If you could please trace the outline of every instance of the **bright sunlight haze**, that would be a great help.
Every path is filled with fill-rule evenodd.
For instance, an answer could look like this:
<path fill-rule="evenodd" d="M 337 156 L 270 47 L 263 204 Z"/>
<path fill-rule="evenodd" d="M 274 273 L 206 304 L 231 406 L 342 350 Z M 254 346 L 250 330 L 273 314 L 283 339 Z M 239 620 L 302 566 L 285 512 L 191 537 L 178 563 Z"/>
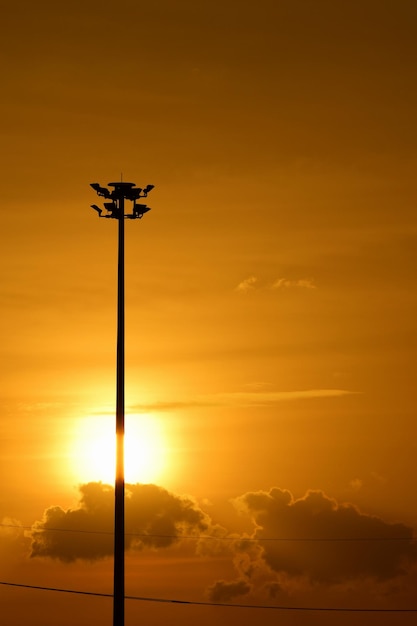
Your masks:
<path fill-rule="evenodd" d="M 90 415 L 75 421 L 73 433 L 70 439 L 66 459 L 68 466 L 69 479 L 73 482 L 82 483 L 93 481 L 100 481 L 107 484 L 113 484 L 115 473 L 115 432 L 114 415 L 105 414 L 103 415 Z M 125 478 L 127 483 L 150 483 L 163 484 L 167 472 L 172 470 L 169 466 L 169 445 L 162 425 L 162 421 L 157 415 L 135 414 L 128 414 L 125 419 Z"/>

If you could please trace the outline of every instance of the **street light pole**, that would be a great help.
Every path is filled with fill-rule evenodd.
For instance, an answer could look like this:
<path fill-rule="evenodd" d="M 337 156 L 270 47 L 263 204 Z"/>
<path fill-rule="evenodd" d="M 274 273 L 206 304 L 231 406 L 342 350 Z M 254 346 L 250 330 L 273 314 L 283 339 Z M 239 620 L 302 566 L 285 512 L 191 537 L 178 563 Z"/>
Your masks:
<path fill-rule="evenodd" d="M 114 535 L 114 583 L 113 606 L 113 626 L 124 626 L 125 572 L 125 504 L 124 449 L 125 417 L 125 292 L 124 249 L 125 219 L 139 219 L 151 209 L 144 204 L 138 204 L 137 199 L 145 197 L 153 189 L 153 185 L 148 185 L 144 189 L 136 188 L 134 183 L 122 182 L 107 183 L 113 190 L 102 187 L 96 182 L 90 185 L 99 195 L 111 201 L 103 203 L 107 214 L 103 215 L 103 210 L 96 205 L 91 205 L 93 209 L 97 211 L 100 217 L 118 219 L 118 284 L 117 307 L 116 406 L 116 457 L 115 480 Z M 132 201 L 133 205 L 131 213 L 125 214 L 125 199 Z"/>
<path fill-rule="evenodd" d="M 117 311 L 117 346 L 116 369 L 116 452 L 114 530 L 114 590 L 113 613 L 113 626 L 124 626 L 124 610 L 125 582 L 124 578 L 125 528 L 125 498 L 124 475 L 124 442 L 125 420 L 125 402 L 124 398 L 125 386 L 125 305 L 124 238 L 124 197 L 122 193 L 118 199 L 118 288 Z"/>

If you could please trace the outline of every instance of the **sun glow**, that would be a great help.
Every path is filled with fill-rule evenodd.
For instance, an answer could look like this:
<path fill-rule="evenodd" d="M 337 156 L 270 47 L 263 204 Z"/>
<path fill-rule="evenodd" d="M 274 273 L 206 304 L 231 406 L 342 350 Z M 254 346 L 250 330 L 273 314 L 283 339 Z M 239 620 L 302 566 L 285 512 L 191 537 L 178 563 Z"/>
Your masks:
<path fill-rule="evenodd" d="M 70 471 L 74 478 L 79 482 L 99 481 L 110 484 L 114 484 L 115 476 L 115 417 L 108 415 L 87 416 L 77 421 L 69 453 Z M 168 467 L 168 448 L 161 419 L 156 416 L 151 416 L 144 414 L 128 414 L 125 419 L 125 483 L 153 483 L 160 484 Z"/>

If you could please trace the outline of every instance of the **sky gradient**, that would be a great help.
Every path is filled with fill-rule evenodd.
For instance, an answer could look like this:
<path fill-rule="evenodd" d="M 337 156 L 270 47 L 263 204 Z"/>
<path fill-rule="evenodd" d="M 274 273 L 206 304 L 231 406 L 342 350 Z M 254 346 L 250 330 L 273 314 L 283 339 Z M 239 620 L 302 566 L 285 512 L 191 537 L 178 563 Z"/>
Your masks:
<path fill-rule="evenodd" d="M 416 206 L 417 5 L 412 0 L 281 0 L 192 2 L 188 0 L 33 2 L 18 0 L 3 10 L 0 119 L 1 145 L 1 279 L 2 291 L 0 434 L 0 581 L 111 593 L 112 463 L 115 399 L 116 267 L 117 224 L 100 221 L 89 205 L 100 202 L 89 184 L 122 180 L 155 185 L 144 220 L 126 223 L 126 428 L 129 435 L 126 592 L 133 596 L 273 606 L 417 609 L 416 408 L 417 221 Z M 304 612 L 159 604 L 128 600 L 125 624 L 259 623 L 309 626 L 352 623 L 352 614 Z M 111 625 L 111 600 L 2 586 L 0 600 L 8 626 L 43 626 L 98 623 Z M 356 624 L 413 624 L 415 613 L 356 614 Z"/>

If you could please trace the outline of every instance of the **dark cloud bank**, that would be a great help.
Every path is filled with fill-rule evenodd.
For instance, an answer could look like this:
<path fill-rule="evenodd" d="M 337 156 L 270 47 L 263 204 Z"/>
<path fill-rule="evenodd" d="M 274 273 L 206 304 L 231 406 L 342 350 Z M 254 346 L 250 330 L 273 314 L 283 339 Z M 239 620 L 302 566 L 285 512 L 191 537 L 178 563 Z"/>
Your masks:
<path fill-rule="evenodd" d="M 227 601 L 260 589 L 272 599 L 287 586 L 303 580 L 305 584 L 336 585 L 372 580 L 380 584 L 403 577 L 417 565 L 417 547 L 412 528 L 400 523 L 388 523 L 380 518 L 364 514 L 351 504 L 339 503 L 319 491 L 309 491 L 303 498 L 294 499 L 290 492 L 276 488 L 266 491 L 246 493 L 232 501 L 237 513 L 250 517 L 254 529 L 252 535 L 238 535 L 233 528 L 224 529 L 217 526 L 192 498 L 176 495 L 158 486 L 137 484 L 127 486 L 126 507 L 126 549 L 162 549 L 177 545 L 185 535 L 211 535 L 210 541 L 196 542 L 195 555 L 229 554 L 234 563 L 237 578 L 230 580 L 217 580 L 207 591 L 211 601 Z M 80 487 L 81 496 L 78 508 L 64 510 L 57 506 L 47 509 L 41 522 L 36 523 L 32 532 L 31 557 L 49 557 L 68 562 L 78 559 L 95 560 L 111 556 L 113 549 L 112 537 L 114 492 L 112 487 L 98 483 L 90 483 Z"/>
<path fill-rule="evenodd" d="M 217 581 L 209 590 L 211 599 L 225 601 L 250 589 L 263 587 L 269 596 L 274 597 L 280 589 L 297 580 L 309 584 L 336 585 L 368 580 L 384 582 L 406 575 L 417 561 L 417 545 L 413 538 L 413 529 L 400 523 L 390 524 L 377 517 L 363 514 L 354 505 L 338 503 L 320 491 L 310 491 L 302 498 L 294 500 L 289 491 L 274 488 L 267 492 L 248 493 L 236 499 L 234 503 L 238 510 L 252 518 L 255 529 L 249 541 L 244 539 L 234 545 L 234 561 L 238 576 L 233 586 L 230 581 Z"/>
<path fill-rule="evenodd" d="M 65 511 L 57 506 L 46 510 L 42 521 L 37 523 L 32 532 L 32 557 L 46 556 L 69 562 L 79 559 L 95 560 L 113 555 L 113 540 L 112 533 L 114 513 L 114 491 L 112 487 L 99 483 L 89 483 L 80 487 L 81 497 L 78 508 Z M 156 485 L 135 484 L 126 486 L 126 549 L 165 548 L 175 544 L 183 534 L 193 534 L 198 535 L 207 531 L 209 526 L 209 518 L 195 503 L 192 499 L 175 495 Z"/>

